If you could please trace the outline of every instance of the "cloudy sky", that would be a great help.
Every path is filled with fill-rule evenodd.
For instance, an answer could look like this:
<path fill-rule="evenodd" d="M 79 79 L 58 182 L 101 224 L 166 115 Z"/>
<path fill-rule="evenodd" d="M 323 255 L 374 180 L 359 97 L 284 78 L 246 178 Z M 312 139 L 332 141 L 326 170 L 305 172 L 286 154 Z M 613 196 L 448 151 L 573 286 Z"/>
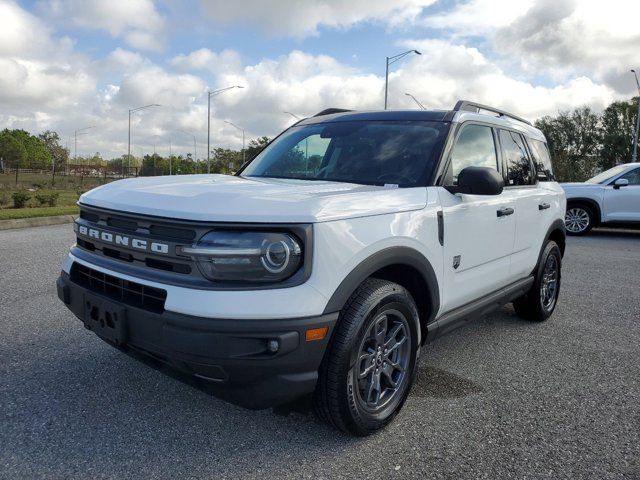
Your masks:
<path fill-rule="evenodd" d="M 450 108 L 459 97 L 505 108 L 530 119 L 585 104 L 599 110 L 615 99 L 630 98 L 636 90 L 630 68 L 640 68 L 640 2 L 627 0 L 253 0 L 52 0 L 30 1 L 0 0 L 0 128 L 23 128 L 35 133 L 47 129 L 58 131 L 66 144 L 77 128 L 96 126 L 78 139 L 78 155 L 99 152 L 107 158 L 127 153 L 127 109 L 153 103 L 162 105 L 132 116 L 132 155 L 157 151 L 166 155 L 171 140 L 174 153 L 191 153 L 195 134 L 200 158 L 206 156 L 207 91 L 232 85 L 244 86 L 212 98 L 212 146 L 240 147 L 241 133 L 223 121 L 228 120 L 246 129 L 247 138 L 276 134 L 294 121 L 285 111 L 304 117 L 328 107 L 375 109 L 383 107 L 385 58 L 408 49 L 418 49 L 423 55 L 411 55 L 392 66 L 389 89 L 389 108 L 418 108 L 404 92 L 410 92 L 429 108 Z"/>

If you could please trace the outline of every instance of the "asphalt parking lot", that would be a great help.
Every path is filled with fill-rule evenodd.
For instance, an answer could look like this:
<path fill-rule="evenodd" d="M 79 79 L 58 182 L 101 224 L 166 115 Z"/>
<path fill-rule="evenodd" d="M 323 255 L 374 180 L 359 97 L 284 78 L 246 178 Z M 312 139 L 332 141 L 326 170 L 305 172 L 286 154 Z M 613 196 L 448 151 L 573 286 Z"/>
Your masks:
<path fill-rule="evenodd" d="M 388 430 L 368 438 L 351 438 L 327 428 L 303 408 L 286 416 L 267 411 L 253 412 L 232 406 L 135 361 L 107 345 L 85 329 L 57 299 L 54 285 L 63 256 L 74 239 L 70 225 L 0 232 L 0 477 L 5 478 L 380 478 L 640 478 L 640 232 L 599 231 L 586 238 L 569 238 L 560 303 L 552 319 L 544 324 L 523 323 L 508 306 L 425 348 L 418 380 L 402 413 Z"/>

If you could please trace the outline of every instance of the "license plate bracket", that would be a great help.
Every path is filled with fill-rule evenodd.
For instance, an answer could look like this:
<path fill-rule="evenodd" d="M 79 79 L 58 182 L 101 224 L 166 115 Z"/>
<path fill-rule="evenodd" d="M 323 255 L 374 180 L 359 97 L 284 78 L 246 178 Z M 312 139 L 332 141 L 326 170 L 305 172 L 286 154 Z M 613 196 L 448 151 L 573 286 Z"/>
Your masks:
<path fill-rule="evenodd" d="M 84 293 L 84 316 L 83 321 L 86 327 L 91 330 L 99 336 L 119 346 L 125 345 L 127 340 L 126 309 L 122 306 L 98 296 Z"/>

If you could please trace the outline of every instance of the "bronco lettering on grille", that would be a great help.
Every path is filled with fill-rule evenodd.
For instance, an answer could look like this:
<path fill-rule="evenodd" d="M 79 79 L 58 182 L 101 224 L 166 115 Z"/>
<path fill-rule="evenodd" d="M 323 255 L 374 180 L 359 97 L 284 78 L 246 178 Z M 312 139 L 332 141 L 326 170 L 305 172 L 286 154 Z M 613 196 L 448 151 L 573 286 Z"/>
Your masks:
<path fill-rule="evenodd" d="M 165 254 L 169 254 L 169 246 L 166 244 L 158 242 L 153 242 L 146 240 L 108 232 L 82 225 L 77 225 L 77 230 L 78 234 L 107 243 L 134 249 L 156 253 Z"/>

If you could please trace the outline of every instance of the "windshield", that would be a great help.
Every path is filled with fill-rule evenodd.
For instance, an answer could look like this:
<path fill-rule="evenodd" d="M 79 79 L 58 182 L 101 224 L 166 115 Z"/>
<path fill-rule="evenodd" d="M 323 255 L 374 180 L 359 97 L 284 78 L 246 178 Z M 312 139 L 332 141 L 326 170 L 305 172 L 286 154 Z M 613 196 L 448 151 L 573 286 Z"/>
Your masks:
<path fill-rule="evenodd" d="M 425 185 L 435 166 L 441 145 L 447 129 L 447 124 L 440 122 L 416 121 L 347 121 L 293 127 L 276 139 L 251 162 L 240 174 L 245 177 L 262 177 L 322 181 L 333 181 L 375 185 L 395 185 L 402 187 Z"/>
<path fill-rule="evenodd" d="M 601 184 L 605 183 L 615 176 L 619 175 L 625 171 L 627 167 L 626 165 L 621 165 L 614 167 L 603 172 L 597 175 L 586 181 L 586 183 L 597 184 Z"/>

